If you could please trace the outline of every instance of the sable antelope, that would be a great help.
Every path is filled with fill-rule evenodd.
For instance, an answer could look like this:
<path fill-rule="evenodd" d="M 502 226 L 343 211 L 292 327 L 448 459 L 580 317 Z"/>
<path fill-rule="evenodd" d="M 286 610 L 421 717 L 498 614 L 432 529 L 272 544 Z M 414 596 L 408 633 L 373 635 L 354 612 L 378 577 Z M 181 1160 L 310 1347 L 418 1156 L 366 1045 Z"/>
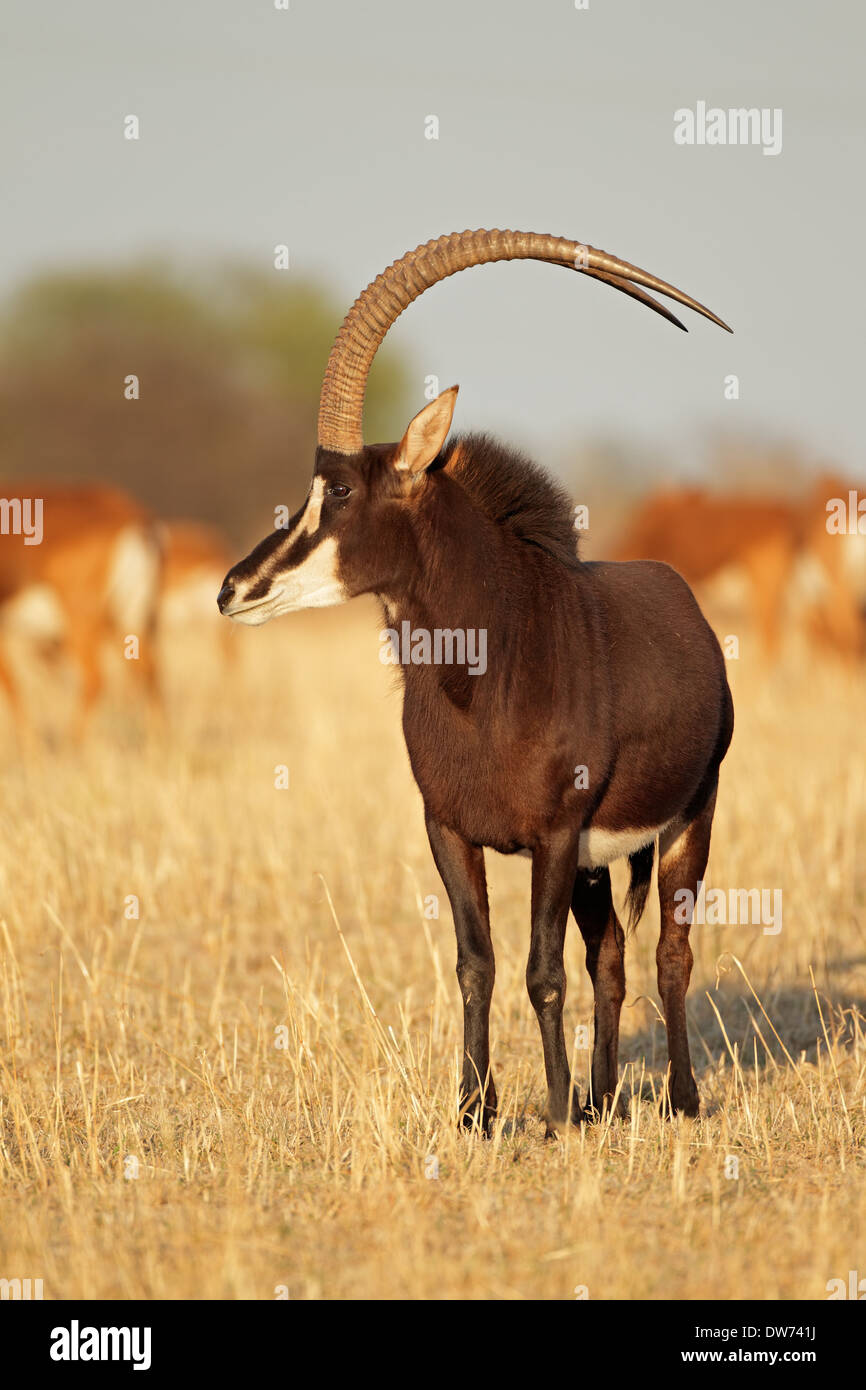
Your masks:
<path fill-rule="evenodd" d="M 644 290 L 652 288 L 726 327 L 714 314 L 671 285 L 605 252 L 552 236 L 483 230 L 443 236 L 407 254 L 367 287 L 345 318 L 329 358 L 320 401 L 315 469 L 309 496 L 286 530 L 273 533 L 228 572 L 217 602 L 223 614 L 252 625 L 304 607 L 335 605 L 361 593 L 379 596 L 390 627 L 487 633 L 487 671 L 474 676 L 468 663 L 405 665 L 403 727 L 412 770 L 423 796 L 429 842 L 451 903 L 457 936 L 457 973 L 464 1004 L 464 1048 L 460 1106 L 462 1123 L 488 1129 L 497 1108 L 487 1040 L 494 973 L 483 850 L 528 854 L 532 859 L 530 944 L 526 980 L 541 1032 L 547 1083 L 547 1133 L 600 1111 L 616 1091 L 619 1016 L 624 996 L 624 933 L 613 907 L 609 863 L 627 855 L 631 868 L 629 915 L 636 924 L 647 897 L 658 840 L 661 926 L 657 963 L 670 1055 L 669 1108 L 694 1115 L 700 1105 L 690 1061 L 684 1002 L 693 958 L 677 890 L 696 893 L 707 862 L 719 767 L 732 735 L 733 709 L 720 647 L 684 580 L 665 564 L 579 561 L 568 497 L 534 464 L 483 435 L 446 442 L 458 387 L 448 389 L 415 416 L 399 443 L 363 445 L 362 416 L 366 380 L 375 353 L 393 320 L 426 288 L 470 265 L 533 257 L 600 279 L 684 326 Z M 583 935 L 595 1002 L 595 1037 L 586 1113 L 573 1090 L 563 1028 L 563 948 L 569 906 Z"/>
<path fill-rule="evenodd" d="M 106 637 L 113 635 L 119 643 L 129 634 L 139 638 L 138 659 L 131 662 L 154 703 L 158 698 L 153 647 L 161 556 L 153 520 L 142 506 L 122 491 L 98 485 L 73 486 L 29 480 L 0 484 L 0 615 L 11 619 L 16 627 L 70 655 L 81 676 L 79 731 L 102 689 L 101 646 Z M 0 652 L 0 685 L 4 686 L 15 711 L 20 714 L 20 704 L 13 678 Z"/>

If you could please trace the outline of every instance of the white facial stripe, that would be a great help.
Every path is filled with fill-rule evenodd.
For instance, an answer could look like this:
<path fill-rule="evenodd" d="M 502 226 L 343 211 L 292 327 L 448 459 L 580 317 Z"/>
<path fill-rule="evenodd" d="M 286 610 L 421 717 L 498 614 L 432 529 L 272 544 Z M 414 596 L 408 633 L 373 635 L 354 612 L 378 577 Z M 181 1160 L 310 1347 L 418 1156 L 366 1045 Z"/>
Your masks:
<path fill-rule="evenodd" d="M 316 476 L 313 481 L 307 504 L 297 530 L 298 534 L 313 535 L 319 526 L 324 495 L 325 481 L 321 476 Z"/>
<path fill-rule="evenodd" d="M 313 480 L 304 508 L 293 530 L 286 535 L 281 547 L 281 553 L 287 552 L 295 541 L 303 535 L 313 535 L 319 527 L 324 496 L 325 481 L 322 477 L 317 475 Z"/>
<path fill-rule="evenodd" d="M 322 477 L 317 475 L 314 479 L 305 506 L 295 527 L 287 536 L 283 544 L 283 549 L 288 550 L 293 543 L 302 535 L 313 535 L 319 527 L 324 496 L 325 481 Z"/>
<path fill-rule="evenodd" d="M 330 602 L 342 602 L 341 597 L 330 600 L 318 598 L 284 607 L 279 601 L 285 593 L 294 593 L 296 579 L 307 572 L 318 551 L 319 547 L 301 565 L 291 572 L 287 580 L 281 579 L 279 571 L 279 559 L 267 563 L 273 567 L 271 590 L 265 598 L 251 605 L 249 609 L 235 612 L 228 611 L 225 615 L 250 625 L 260 625 L 279 613 L 306 606 L 325 606 Z M 288 554 L 296 541 L 303 536 L 314 536 L 319 528 L 325 491 L 325 479 L 318 474 L 313 480 L 306 504 L 297 523 L 281 544 L 278 556 Z M 262 577 L 260 573 L 251 578 L 236 598 L 236 603 L 243 603 L 244 595 L 257 587 Z M 317 564 L 327 573 L 328 562 L 327 556 Z M 316 566 L 309 572 L 315 578 Z M 323 581 L 323 588 L 327 589 L 327 581 Z M 330 567 L 335 571 L 335 564 Z"/>
<path fill-rule="evenodd" d="M 250 625 L 260 625 L 274 617 L 304 608 L 334 606 L 346 601 L 349 597 L 338 577 L 338 548 L 335 538 L 327 538 L 314 548 L 302 563 L 285 574 L 276 576 L 274 587 L 266 599 L 248 609 L 227 613 L 237 621 Z"/>

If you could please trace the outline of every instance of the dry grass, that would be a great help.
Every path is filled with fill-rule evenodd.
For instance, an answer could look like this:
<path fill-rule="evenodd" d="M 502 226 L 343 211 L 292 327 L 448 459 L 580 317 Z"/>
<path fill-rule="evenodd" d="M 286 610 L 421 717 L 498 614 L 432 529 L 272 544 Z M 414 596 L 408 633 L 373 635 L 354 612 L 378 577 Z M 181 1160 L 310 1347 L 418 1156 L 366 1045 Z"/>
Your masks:
<path fill-rule="evenodd" d="M 866 868 L 861 850 L 866 817 L 863 678 L 811 671 L 795 656 L 772 678 L 735 666 L 738 730 L 723 778 L 709 878 L 714 885 L 784 889 L 784 927 L 778 936 L 747 926 L 695 928 L 690 1027 L 705 1116 L 697 1123 L 660 1121 L 650 1095 L 661 1087 L 666 1059 L 653 972 L 658 919 L 650 909 L 630 945 L 622 1059 L 632 1118 L 544 1143 L 542 1050 L 522 979 L 528 942 L 528 865 L 489 857 L 497 962 L 492 1045 L 503 1119 L 492 1142 L 462 1135 L 453 1124 L 461 1025 L 450 915 L 433 867 L 399 729 L 399 700 L 377 660 L 376 615 L 359 606 L 238 635 L 238 671 L 224 676 L 188 648 L 172 662 L 170 733 L 142 740 L 134 709 L 106 708 L 84 748 L 22 752 L 7 720 L 0 729 L 6 767 L 0 816 L 0 982 L 3 1028 L 0 1086 L 0 1276 L 43 1278 L 46 1297 L 267 1298 L 283 1285 L 292 1298 L 571 1298 L 584 1285 L 592 1298 L 824 1298 L 827 1279 L 866 1269 L 866 1186 L 862 1156 L 866 1102 Z M 591 995 L 575 928 L 568 942 L 569 1025 L 591 1022 Z M 422 903 L 440 894 L 441 917 L 427 920 Z M 289 766 L 290 789 L 274 788 L 276 765 Z M 140 898 L 140 920 L 123 915 L 130 894 Z M 585 1088 L 588 1054 L 577 1051 L 574 1065 Z M 739 1178 L 725 1176 L 729 1155 L 739 1160 Z"/>

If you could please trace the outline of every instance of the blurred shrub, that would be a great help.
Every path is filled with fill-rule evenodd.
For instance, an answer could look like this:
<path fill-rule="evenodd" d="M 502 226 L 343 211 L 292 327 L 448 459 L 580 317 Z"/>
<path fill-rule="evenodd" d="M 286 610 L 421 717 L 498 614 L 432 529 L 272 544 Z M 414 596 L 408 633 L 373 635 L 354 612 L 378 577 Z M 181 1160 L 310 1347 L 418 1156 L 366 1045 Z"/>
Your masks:
<path fill-rule="evenodd" d="M 0 471 L 5 475 L 107 480 L 129 489 L 161 514 L 199 517 L 220 524 L 239 541 L 259 537 L 271 522 L 274 505 L 300 505 L 312 472 L 319 386 L 343 311 L 318 286 L 233 265 L 182 275 L 178 270 L 154 264 L 119 270 L 62 272 L 45 275 L 23 287 L 0 312 Z M 397 436 L 406 423 L 406 374 L 385 346 L 371 375 L 366 420 L 369 439 Z M 140 379 L 140 399 L 125 400 L 124 379 L 132 373 Z"/>

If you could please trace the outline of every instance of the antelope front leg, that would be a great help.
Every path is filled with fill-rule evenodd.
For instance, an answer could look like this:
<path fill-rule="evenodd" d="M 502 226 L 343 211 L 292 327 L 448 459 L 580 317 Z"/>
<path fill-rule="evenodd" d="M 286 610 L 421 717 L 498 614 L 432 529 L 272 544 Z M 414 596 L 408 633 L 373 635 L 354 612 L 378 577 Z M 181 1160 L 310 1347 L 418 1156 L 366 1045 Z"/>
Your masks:
<path fill-rule="evenodd" d="M 497 1098 L 489 1062 L 489 1012 L 494 983 L 495 967 L 491 937 L 483 850 L 428 816 L 426 825 L 433 856 L 449 897 L 457 938 L 457 973 L 464 1006 L 464 1044 L 460 1102 L 460 1122 L 469 1129 L 479 1122 L 484 1133 L 489 1133 L 496 1114 Z"/>
<path fill-rule="evenodd" d="M 579 1123 L 584 1116 L 577 1094 L 572 1094 L 570 1071 L 563 1030 L 563 1013 L 566 985 L 563 957 L 566 926 L 578 861 L 578 835 L 569 829 L 534 850 L 532 871 L 531 940 L 526 974 L 527 988 L 540 1026 L 548 1091 L 548 1099 L 544 1117 L 549 1137 L 569 1121 Z"/>

